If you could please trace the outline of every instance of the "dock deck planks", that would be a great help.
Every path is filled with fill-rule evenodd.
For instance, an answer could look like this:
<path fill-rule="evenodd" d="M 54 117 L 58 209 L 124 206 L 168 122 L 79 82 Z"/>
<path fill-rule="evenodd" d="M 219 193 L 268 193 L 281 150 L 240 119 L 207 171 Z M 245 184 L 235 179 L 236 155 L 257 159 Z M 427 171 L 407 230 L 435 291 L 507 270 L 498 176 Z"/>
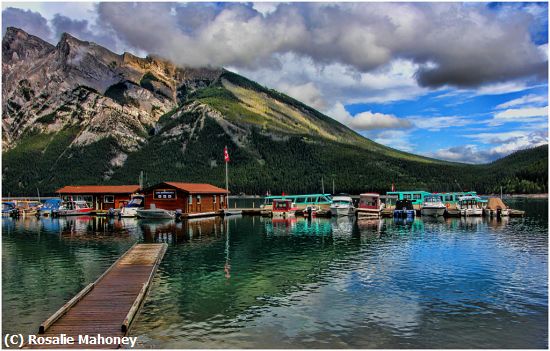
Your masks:
<path fill-rule="evenodd" d="M 40 336 L 58 336 L 62 334 L 75 337 L 77 341 L 79 335 L 92 335 L 96 337 L 98 333 L 105 337 L 123 337 L 128 332 L 123 330 L 122 326 L 130 311 L 138 312 L 134 305 L 140 306 L 145 298 L 147 290 L 157 268 L 167 248 L 167 244 L 137 244 L 132 247 L 111 266 L 94 284 L 93 288 L 71 307 L 67 308 L 61 316 L 50 325 Z M 53 348 L 66 348 L 70 347 L 79 348 L 116 348 L 120 345 L 80 345 L 76 343 L 72 345 L 26 345 L 32 348 L 45 348 L 49 346 Z"/>

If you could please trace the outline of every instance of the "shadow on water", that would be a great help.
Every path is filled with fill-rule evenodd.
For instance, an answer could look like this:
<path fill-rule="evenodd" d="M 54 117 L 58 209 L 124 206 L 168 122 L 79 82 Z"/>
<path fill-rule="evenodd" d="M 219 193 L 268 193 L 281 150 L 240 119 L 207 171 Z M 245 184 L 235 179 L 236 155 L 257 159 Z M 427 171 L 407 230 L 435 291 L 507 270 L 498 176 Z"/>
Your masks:
<path fill-rule="evenodd" d="M 546 207 L 538 204 L 532 217 L 495 219 L 473 218 L 419 218 L 409 221 L 357 219 L 353 218 L 274 219 L 259 217 L 218 217 L 177 222 L 81 217 L 62 219 L 43 219 L 3 220 L 3 307 L 3 332 L 30 331 L 85 285 L 92 281 L 135 241 L 169 243 L 169 248 L 154 280 L 153 288 L 131 333 L 138 337 L 141 347 L 178 348 L 463 348 L 544 348 L 547 344 L 547 244 L 547 224 L 538 212 Z"/>

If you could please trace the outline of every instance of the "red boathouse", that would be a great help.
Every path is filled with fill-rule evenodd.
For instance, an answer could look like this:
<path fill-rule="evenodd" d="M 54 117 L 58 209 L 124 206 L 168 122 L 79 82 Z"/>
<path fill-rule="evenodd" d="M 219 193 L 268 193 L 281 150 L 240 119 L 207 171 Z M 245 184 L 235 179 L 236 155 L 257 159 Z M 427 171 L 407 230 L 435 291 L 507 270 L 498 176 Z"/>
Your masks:
<path fill-rule="evenodd" d="M 57 194 L 64 200 L 84 200 L 95 210 L 107 210 L 111 208 L 117 209 L 122 207 L 130 200 L 131 194 L 138 192 L 140 188 L 139 185 L 123 185 L 119 186 L 105 185 L 82 185 L 80 186 L 66 186 L 56 191 Z"/>
<path fill-rule="evenodd" d="M 213 212 L 218 211 L 227 207 L 226 190 L 209 184 L 173 182 L 163 182 L 147 188 L 143 190 L 145 197 L 145 208 L 149 209 L 152 203 L 157 208 L 169 210 L 176 210 L 180 209 L 184 213 L 190 213 Z"/>

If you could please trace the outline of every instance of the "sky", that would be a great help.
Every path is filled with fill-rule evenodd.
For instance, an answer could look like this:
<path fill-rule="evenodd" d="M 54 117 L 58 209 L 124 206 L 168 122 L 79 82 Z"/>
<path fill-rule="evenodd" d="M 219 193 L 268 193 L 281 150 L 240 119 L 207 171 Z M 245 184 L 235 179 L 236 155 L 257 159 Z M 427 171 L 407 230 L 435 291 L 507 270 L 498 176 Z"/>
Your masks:
<path fill-rule="evenodd" d="M 15 26 L 55 44 L 65 31 L 80 39 L 96 42 L 118 53 L 129 52 L 142 56 L 153 54 L 167 58 L 180 65 L 224 67 L 304 102 L 371 139 L 396 149 L 446 160 L 471 163 L 487 163 L 518 150 L 548 144 L 548 4 L 543 2 L 521 3 L 410 3 L 402 2 L 382 3 L 200 3 L 44 2 L 40 3 L 2 2 L 2 34 L 8 26 Z"/>

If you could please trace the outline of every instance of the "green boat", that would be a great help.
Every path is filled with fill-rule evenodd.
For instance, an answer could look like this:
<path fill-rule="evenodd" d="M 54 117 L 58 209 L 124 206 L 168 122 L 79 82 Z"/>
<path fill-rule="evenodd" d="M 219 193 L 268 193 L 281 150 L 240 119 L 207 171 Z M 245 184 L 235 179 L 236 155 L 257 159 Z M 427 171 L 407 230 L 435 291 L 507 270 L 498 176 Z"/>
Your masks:
<path fill-rule="evenodd" d="M 332 204 L 332 198 L 330 194 L 307 194 L 303 195 L 279 195 L 265 196 L 264 203 L 261 207 L 265 209 L 272 209 L 273 200 L 278 199 L 276 200 L 288 199 L 292 200 L 292 201 L 298 210 L 303 210 L 309 206 L 314 206 L 320 209 L 326 210 L 330 209 L 330 205 Z"/>

